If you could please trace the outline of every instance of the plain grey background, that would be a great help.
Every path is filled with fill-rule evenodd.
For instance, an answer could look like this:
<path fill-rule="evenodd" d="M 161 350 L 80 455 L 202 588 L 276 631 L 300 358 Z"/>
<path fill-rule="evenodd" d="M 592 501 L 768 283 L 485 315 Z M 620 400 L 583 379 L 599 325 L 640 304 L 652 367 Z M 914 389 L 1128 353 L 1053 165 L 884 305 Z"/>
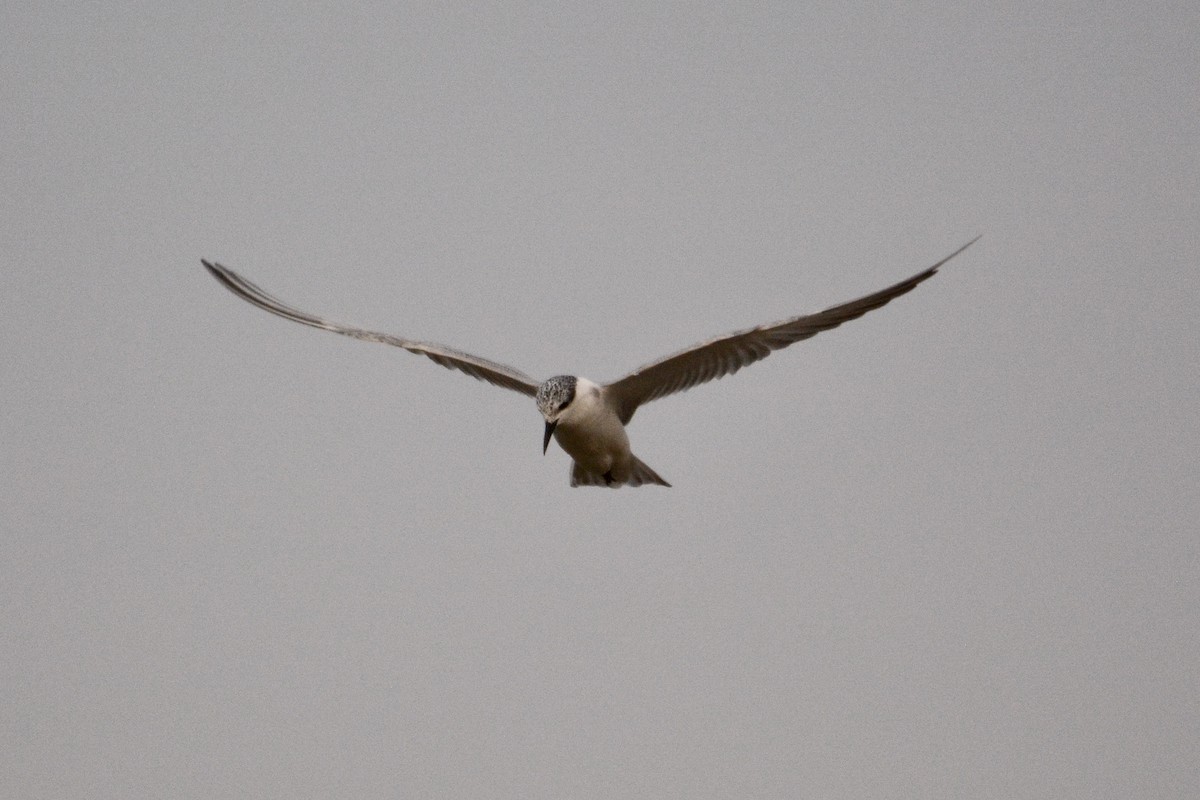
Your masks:
<path fill-rule="evenodd" d="M 1200 682 L 1198 264 L 1200 256 L 1200 8 L 1194 3 L 827 4 L 765 3 L 174 5 L 155 3 L 8 4 L 0 14 L 3 414 L 0 418 L 1 795 L 17 798 L 239 797 L 1182 798 L 1200 795 Z M 981 232 L 985 238 L 910 296 L 727 379 L 642 408 L 630 429 L 635 451 L 675 489 L 569 490 L 564 453 L 540 454 L 542 423 L 533 403 L 395 350 L 304 329 L 239 302 L 202 271 L 200 257 L 223 261 L 302 309 L 507 361 L 539 378 L 567 371 L 602 381 L 710 335 L 840 303 L 917 272 Z"/>

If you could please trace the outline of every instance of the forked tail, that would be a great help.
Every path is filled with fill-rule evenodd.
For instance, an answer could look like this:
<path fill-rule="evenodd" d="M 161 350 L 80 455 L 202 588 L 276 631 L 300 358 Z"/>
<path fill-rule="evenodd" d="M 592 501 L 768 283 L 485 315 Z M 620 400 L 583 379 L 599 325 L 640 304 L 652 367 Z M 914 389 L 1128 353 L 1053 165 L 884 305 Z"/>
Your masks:
<path fill-rule="evenodd" d="M 672 486 L 663 479 L 649 467 L 634 456 L 633 467 L 628 478 L 623 484 L 608 480 L 604 475 L 587 472 L 574 462 L 572 464 L 570 483 L 571 487 L 586 486 L 594 486 L 618 488 L 622 485 L 637 487 L 646 484 L 660 485 L 668 487 Z"/>

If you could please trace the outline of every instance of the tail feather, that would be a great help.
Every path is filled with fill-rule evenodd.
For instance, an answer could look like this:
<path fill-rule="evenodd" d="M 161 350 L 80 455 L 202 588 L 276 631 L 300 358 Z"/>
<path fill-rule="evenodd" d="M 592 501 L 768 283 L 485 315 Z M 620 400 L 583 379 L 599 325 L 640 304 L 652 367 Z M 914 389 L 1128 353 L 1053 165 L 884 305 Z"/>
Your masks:
<path fill-rule="evenodd" d="M 618 488 L 622 485 L 635 487 L 650 484 L 670 487 L 671 485 L 640 460 L 635 457 L 633 467 L 627 480 L 622 484 L 614 482 L 610 483 L 603 475 L 584 471 L 578 463 L 572 462 L 570 482 L 571 487 L 588 486 L 594 486 Z"/>

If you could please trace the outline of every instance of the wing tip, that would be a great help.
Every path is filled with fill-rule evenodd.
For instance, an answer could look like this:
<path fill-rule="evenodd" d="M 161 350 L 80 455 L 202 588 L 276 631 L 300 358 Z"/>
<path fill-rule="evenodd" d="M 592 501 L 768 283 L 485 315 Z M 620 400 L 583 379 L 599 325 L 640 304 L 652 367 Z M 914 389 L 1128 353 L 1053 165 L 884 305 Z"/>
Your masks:
<path fill-rule="evenodd" d="M 980 240 L 983 234 L 979 234 L 942 259 L 927 271 L 932 273 L 937 271 L 942 266 Z"/>
<path fill-rule="evenodd" d="M 231 278 L 232 271 L 217 262 L 201 258 L 201 263 L 212 276 L 228 286 Z"/>
<path fill-rule="evenodd" d="M 239 283 L 245 282 L 233 271 L 216 262 L 201 259 L 202 264 L 213 278 L 233 293 L 253 302 L 248 296 L 245 290 L 240 288 Z"/>

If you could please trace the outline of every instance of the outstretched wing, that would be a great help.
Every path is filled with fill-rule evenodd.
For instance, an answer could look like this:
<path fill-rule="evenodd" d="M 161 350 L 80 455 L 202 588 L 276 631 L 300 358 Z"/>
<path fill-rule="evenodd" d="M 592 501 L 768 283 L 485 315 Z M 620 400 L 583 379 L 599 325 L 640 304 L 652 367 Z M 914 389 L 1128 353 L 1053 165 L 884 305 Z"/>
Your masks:
<path fill-rule="evenodd" d="M 926 270 L 880 291 L 852 301 L 831 307 L 823 311 L 720 336 L 641 367 L 630 374 L 606 386 L 604 391 L 624 424 L 628 423 L 639 405 L 733 373 L 766 357 L 773 352 L 859 317 L 908 292 L 935 274 L 941 266 L 977 241 L 977 237 Z"/>
<path fill-rule="evenodd" d="M 538 384 L 533 379 L 514 368 L 434 343 L 410 341 L 397 336 L 362 329 L 329 321 L 294 308 L 282 302 L 232 270 L 218 264 L 202 260 L 202 264 L 226 288 L 248 302 L 276 315 L 310 326 L 370 342 L 379 342 L 399 347 L 413 353 L 425 356 L 441 366 L 462 372 L 477 379 L 530 396 L 536 395 Z"/>

